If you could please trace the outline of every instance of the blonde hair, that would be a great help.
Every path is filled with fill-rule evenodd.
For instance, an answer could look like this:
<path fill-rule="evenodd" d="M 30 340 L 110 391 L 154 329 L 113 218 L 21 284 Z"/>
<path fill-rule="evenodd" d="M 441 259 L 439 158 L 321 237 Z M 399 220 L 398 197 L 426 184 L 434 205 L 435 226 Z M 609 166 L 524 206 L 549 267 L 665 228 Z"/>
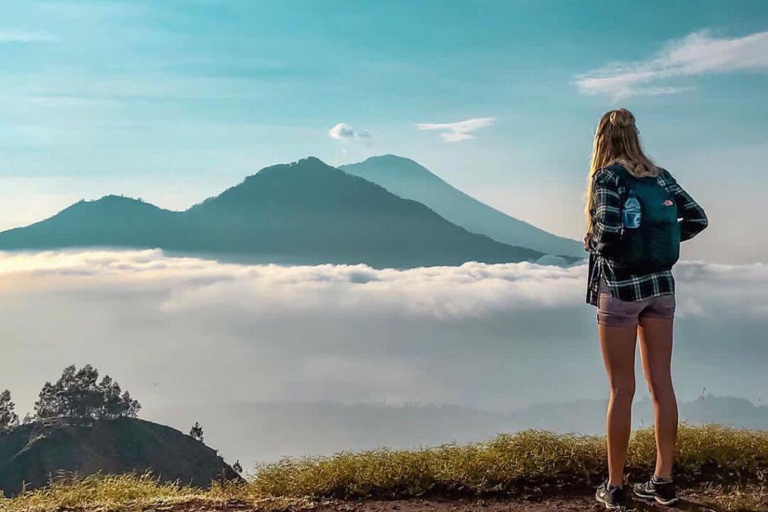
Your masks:
<path fill-rule="evenodd" d="M 654 176 L 658 175 L 658 169 L 648 157 L 642 151 L 634 116 L 628 109 L 620 108 L 605 113 L 601 118 L 597 126 L 594 138 L 587 190 L 586 210 L 588 231 L 592 231 L 592 221 L 591 210 L 594 206 L 593 187 L 593 177 L 598 170 L 614 163 L 621 163 L 632 176 L 639 177 Z"/>

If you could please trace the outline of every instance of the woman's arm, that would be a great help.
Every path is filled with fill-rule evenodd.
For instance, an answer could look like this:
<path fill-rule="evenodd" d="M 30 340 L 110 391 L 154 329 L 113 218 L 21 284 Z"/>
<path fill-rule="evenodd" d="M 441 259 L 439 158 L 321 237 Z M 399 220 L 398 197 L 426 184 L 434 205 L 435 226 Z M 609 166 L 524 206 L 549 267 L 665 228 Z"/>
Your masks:
<path fill-rule="evenodd" d="M 708 225 L 708 220 L 704 211 L 682 187 L 681 188 L 675 179 L 669 172 L 665 172 L 665 178 L 668 189 L 673 195 L 677 205 L 678 214 L 681 218 L 680 222 L 681 232 L 681 241 L 689 240 L 705 229 Z"/>
<path fill-rule="evenodd" d="M 621 200 L 618 188 L 618 180 L 615 175 L 607 171 L 600 170 L 594 176 L 592 182 L 594 203 L 593 210 L 593 220 L 592 235 L 588 242 L 594 251 L 605 256 L 611 256 L 615 254 L 619 247 L 623 232 L 623 227 L 621 217 Z"/>

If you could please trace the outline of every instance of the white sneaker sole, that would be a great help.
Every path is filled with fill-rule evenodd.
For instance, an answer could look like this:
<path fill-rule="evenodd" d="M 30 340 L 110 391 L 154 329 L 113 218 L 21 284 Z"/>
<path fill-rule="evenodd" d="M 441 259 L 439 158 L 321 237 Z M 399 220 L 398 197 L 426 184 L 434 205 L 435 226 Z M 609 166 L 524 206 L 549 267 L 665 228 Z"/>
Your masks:
<path fill-rule="evenodd" d="M 664 506 L 671 506 L 677 504 L 679 500 L 679 498 L 674 498 L 670 500 L 666 501 L 656 496 L 654 498 L 656 502 Z"/>
<path fill-rule="evenodd" d="M 635 496 L 640 498 L 650 500 L 654 500 L 661 505 L 666 506 L 671 506 L 677 504 L 680 498 L 676 498 L 666 501 L 662 499 L 655 495 L 647 495 L 636 492 L 633 492 Z"/>
<path fill-rule="evenodd" d="M 598 496 L 596 496 L 596 500 L 600 503 L 604 505 L 607 510 L 622 510 L 623 508 L 621 505 L 617 506 L 610 505 L 609 503 L 605 501 L 602 497 Z"/>

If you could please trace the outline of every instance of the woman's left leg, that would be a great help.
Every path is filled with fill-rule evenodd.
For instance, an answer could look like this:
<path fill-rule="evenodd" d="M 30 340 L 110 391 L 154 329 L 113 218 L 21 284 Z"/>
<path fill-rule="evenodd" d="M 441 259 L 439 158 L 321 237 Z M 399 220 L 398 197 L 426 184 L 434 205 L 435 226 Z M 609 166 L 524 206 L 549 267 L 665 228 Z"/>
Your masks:
<path fill-rule="evenodd" d="M 673 318 L 640 318 L 640 349 L 644 372 L 654 406 L 655 434 L 657 449 L 657 457 L 655 471 L 656 476 L 665 479 L 671 478 L 678 427 L 678 409 L 671 374 L 671 362 L 673 339 Z"/>

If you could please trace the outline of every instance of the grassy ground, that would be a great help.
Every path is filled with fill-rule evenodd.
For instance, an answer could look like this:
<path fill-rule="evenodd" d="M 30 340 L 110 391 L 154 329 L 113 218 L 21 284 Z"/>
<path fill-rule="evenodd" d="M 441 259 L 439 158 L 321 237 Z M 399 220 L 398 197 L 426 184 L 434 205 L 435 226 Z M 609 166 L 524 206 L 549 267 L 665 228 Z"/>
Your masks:
<path fill-rule="evenodd" d="M 257 467 L 245 484 L 214 484 L 209 491 L 158 482 L 150 475 L 95 476 L 73 481 L 55 481 L 47 488 L 23 493 L 17 497 L 0 500 L 0 511 L 25 512 L 71 509 L 129 510 L 193 503 L 216 508 L 228 504 L 244 504 L 266 510 L 313 508 L 317 499 L 386 498 L 397 499 L 421 496 L 468 496 L 535 495 L 548 496 L 591 491 L 605 474 L 606 458 L 603 437 L 562 435 L 538 431 L 526 431 L 512 435 L 501 435 L 491 441 L 463 446 L 451 445 L 419 450 L 377 450 L 365 452 L 344 452 L 329 457 L 292 459 Z M 680 486 L 693 486 L 714 500 L 725 510 L 768 510 L 768 431 L 748 431 L 715 426 L 691 427 L 681 425 L 675 474 Z M 631 480 L 640 480 L 650 474 L 655 455 L 652 429 L 634 432 L 630 446 L 627 471 Z"/>

